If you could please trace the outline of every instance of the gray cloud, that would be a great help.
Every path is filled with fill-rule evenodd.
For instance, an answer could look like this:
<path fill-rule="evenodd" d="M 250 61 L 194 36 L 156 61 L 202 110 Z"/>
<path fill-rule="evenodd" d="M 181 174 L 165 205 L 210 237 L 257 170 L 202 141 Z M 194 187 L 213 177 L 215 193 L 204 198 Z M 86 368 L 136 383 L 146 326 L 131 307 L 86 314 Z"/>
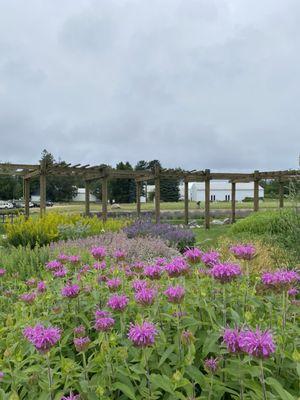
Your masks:
<path fill-rule="evenodd" d="M 42 149 L 46 148 L 56 156 L 71 162 L 114 164 L 121 160 L 160 159 L 164 165 L 223 170 L 271 169 L 296 167 L 299 148 L 299 109 L 300 81 L 298 70 L 300 59 L 300 30 L 298 22 L 300 15 L 300 4 L 298 0 L 273 1 L 233 0 L 123 0 L 93 0 L 33 1 L 25 4 L 20 0 L 0 1 L 0 160 L 18 162 L 34 162 L 38 160 Z"/>

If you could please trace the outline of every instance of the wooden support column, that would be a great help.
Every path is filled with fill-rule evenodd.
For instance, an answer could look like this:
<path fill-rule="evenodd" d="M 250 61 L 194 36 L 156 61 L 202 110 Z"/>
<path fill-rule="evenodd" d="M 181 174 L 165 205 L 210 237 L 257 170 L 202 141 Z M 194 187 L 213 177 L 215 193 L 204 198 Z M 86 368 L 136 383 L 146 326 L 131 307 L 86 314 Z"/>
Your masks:
<path fill-rule="evenodd" d="M 25 218 L 27 219 L 29 218 L 30 210 L 29 206 L 30 198 L 30 179 L 24 179 L 23 184 L 23 195 L 25 206 Z"/>
<path fill-rule="evenodd" d="M 108 192 L 107 184 L 108 182 L 107 177 L 106 177 L 102 179 L 102 218 L 104 222 L 107 220 L 107 210 Z"/>
<path fill-rule="evenodd" d="M 89 216 L 90 214 L 90 183 L 89 181 L 85 181 L 85 216 Z"/>
<path fill-rule="evenodd" d="M 46 212 L 46 175 L 45 173 L 41 173 L 40 178 L 40 215 L 43 216 Z"/>
<path fill-rule="evenodd" d="M 139 218 L 141 214 L 141 202 L 140 197 L 141 199 L 141 194 L 142 182 L 138 181 L 137 183 L 136 181 L 136 201 L 137 213 L 137 217 Z"/>
<path fill-rule="evenodd" d="M 188 225 L 189 219 L 189 194 L 188 181 L 189 180 L 185 179 L 184 184 L 184 221 L 186 225 Z"/>
<path fill-rule="evenodd" d="M 210 229 L 210 170 L 205 170 L 206 175 L 205 182 L 205 229 Z"/>
<path fill-rule="evenodd" d="M 280 179 L 279 184 L 279 207 L 282 208 L 284 207 L 284 185 L 282 181 Z"/>
<path fill-rule="evenodd" d="M 256 213 L 259 209 L 259 180 L 258 175 L 259 171 L 254 171 L 254 210 Z"/>
<path fill-rule="evenodd" d="M 156 165 L 155 168 L 155 222 L 158 223 L 160 222 L 160 177 L 159 175 L 160 169 L 158 165 Z"/>
<path fill-rule="evenodd" d="M 231 187 L 231 222 L 232 224 L 235 223 L 236 219 L 236 183 L 234 182 L 232 182 Z"/>

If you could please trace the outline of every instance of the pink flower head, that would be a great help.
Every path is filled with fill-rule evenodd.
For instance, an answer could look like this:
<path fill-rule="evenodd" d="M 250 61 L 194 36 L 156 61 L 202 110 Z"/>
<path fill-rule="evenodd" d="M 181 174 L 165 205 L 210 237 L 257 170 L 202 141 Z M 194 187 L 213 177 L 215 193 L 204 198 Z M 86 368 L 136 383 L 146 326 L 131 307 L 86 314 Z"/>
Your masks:
<path fill-rule="evenodd" d="M 296 288 L 292 288 L 288 290 L 288 295 L 291 297 L 295 297 L 299 294 L 299 290 Z"/>
<path fill-rule="evenodd" d="M 46 283 L 43 281 L 39 281 L 37 284 L 37 291 L 40 293 L 42 293 L 46 291 L 47 290 Z"/>
<path fill-rule="evenodd" d="M 96 318 L 100 317 L 98 318 L 107 317 L 111 315 L 112 314 L 108 311 L 104 310 L 99 310 L 99 309 L 95 311 L 95 316 Z"/>
<path fill-rule="evenodd" d="M 204 367 L 208 373 L 215 374 L 218 368 L 218 358 L 214 358 L 213 357 L 206 359 L 204 362 Z"/>
<path fill-rule="evenodd" d="M 111 278 L 113 279 L 108 279 L 106 282 L 107 286 L 110 291 L 116 291 L 122 284 L 122 282 L 120 278 Z"/>
<path fill-rule="evenodd" d="M 87 264 L 86 264 L 82 266 L 79 271 L 80 274 L 83 275 L 90 271 L 90 266 Z"/>
<path fill-rule="evenodd" d="M 93 264 L 93 268 L 97 270 L 102 270 L 106 268 L 106 263 L 104 260 L 101 262 L 97 262 Z"/>
<path fill-rule="evenodd" d="M 163 268 L 161 266 L 157 265 L 150 265 L 144 267 L 144 272 L 143 270 L 144 276 L 145 276 L 153 280 L 156 279 L 160 279 L 161 276 L 163 272 Z"/>
<path fill-rule="evenodd" d="M 201 261 L 207 266 L 209 267 L 213 267 L 215 264 L 219 263 L 219 260 L 220 256 L 218 252 L 214 251 L 210 251 L 206 253 L 203 253 L 201 257 Z"/>
<path fill-rule="evenodd" d="M 155 336 L 157 335 L 157 331 L 155 325 L 151 323 L 145 321 L 144 323 L 138 324 L 135 325 L 131 323 L 128 335 L 128 338 L 132 341 L 135 346 L 140 347 L 147 347 L 153 345 L 155 340 Z"/>
<path fill-rule="evenodd" d="M 184 275 L 189 271 L 189 267 L 185 260 L 186 259 L 184 259 L 180 257 L 176 257 L 178 258 L 174 258 L 169 264 L 165 265 L 165 269 L 169 276 L 172 277 L 178 277 Z"/>
<path fill-rule="evenodd" d="M 94 327 L 97 331 L 101 331 L 105 332 L 111 329 L 115 323 L 115 320 L 111 317 L 109 312 L 107 311 L 97 310 L 95 313 L 95 323 Z"/>
<path fill-rule="evenodd" d="M 61 253 L 62 254 L 59 254 L 57 258 L 58 258 L 58 261 L 62 262 L 60 263 L 65 263 L 69 261 L 69 256 L 65 254 Z"/>
<path fill-rule="evenodd" d="M 139 291 L 140 290 L 148 287 L 148 283 L 147 280 L 141 280 L 137 279 L 132 282 L 132 286 L 135 292 Z"/>
<path fill-rule="evenodd" d="M 126 307 L 129 301 L 128 297 L 122 294 L 120 295 L 115 294 L 110 297 L 107 303 L 107 306 L 111 308 L 112 310 L 117 311 L 123 311 Z"/>
<path fill-rule="evenodd" d="M 53 277 L 57 278 L 61 277 L 65 277 L 67 275 L 68 271 L 65 267 L 62 267 L 58 269 L 53 271 Z"/>
<path fill-rule="evenodd" d="M 220 281 L 221 283 L 225 283 L 230 282 L 238 276 L 241 275 L 241 268 L 237 265 L 229 263 L 224 263 L 222 264 L 216 264 L 212 267 L 211 272 L 212 276 L 216 279 Z"/>
<path fill-rule="evenodd" d="M 285 289 L 295 284 L 300 281 L 300 276 L 298 272 L 294 270 L 286 270 L 282 269 L 274 272 L 267 272 L 262 274 L 262 283 L 270 288 L 278 288 Z"/>
<path fill-rule="evenodd" d="M 145 265 L 143 262 L 137 262 L 135 263 L 131 266 L 132 270 L 137 271 L 142 271 L 144 269 Z"/>
<path fill-rule="evenodd" d="M 226 345 L 227 346 L 227 350 L 231 353 L 235 353 L 240 352 L 242 351 L 240 347 L 239 338 L 240 340 L 240 331 L 237 329 L 233 329 L 227 328 L 224 330 L 223 337 L 223 341 Z"/>
<path fill-rule="evenodd" d="M 78 352 L 83 352 L 87 350 L 89 345 L 91 341 L 90 341 L 89 337 L 85 336 L 87 337 L 80 337 L 74 338 L 73 342 L 75 347 Z"/>
<path fill-rule="evenodd" d="M 106 254 L 106 249 L 103 247 L 95 247 L 91 249 L 91 253 L 93 257 L 97 260 L 103 260 L 105 258 Z"/>
<path fill-rule="evenodd" d="M 157 292 L 155 289 L 151 288 L 143 288 L 141 289 L 135 293 L 135 298 L 136 302 L 140 304 L 145 306 L 153 304 L 157 294 Z"/>
<path fill-rule="evenodd" d="M 5 275 L 6 271 L 5 269 L 1 268 L 0 269 L 0 277 L 4 275 Z"/>
<path fill-rule="evenodd" d="M 192 332 L 188 330 L 184 330 L 181 335 L 181 342 L 186 346 L 187 346 L 193 343 L 195 339 L 195 338 Z"/>
<path fill-rule="evenodd" d="M 21 295 L 20 296 L 20 300 L 21 300 L 26 303 L 29 304 L 33 304 L 36 298 L 36 294 L 33 292 L 29 292 L 31 293 L 25 293 Z"/>
<path fill-rule="evenodd" d="M 61 289 L 61 295 L 64 297 L 70 298 L 74 298 L 77 297 L 80 291 L 80 289 L 79 285 L 75 284 L 68 283 L 66 286 Z"/>
<path fill-rule="evenodd" d="M 252 244 L 238 244 L 240 245 L 235 245 L 230 247 L 230 251 L 234 254 L 235 257 L 239 259 L 250 260 L 255 256 L 256 249 L 255 248 Z"/>
<path fill-rule="evenodd" d="M 71 255 L 68 257 L 68 261 L 72 264 L 78 264 L 80 262 L 81 258 L 79 255 Z"/>
<path fill-rule="evenodd" d="M 272 334 L 268 330 L 264 331 L 260 331 L 258 328 L 254 331 L 244 331 L 242 335 L 240 335 L 239 341 L 239 345 L 242 350 L 252 356 L 260 358 L 267 358 L 273 353 L 274 353 L 276 348 L 274 343 Z"/>
<path fill-rule="evenodd" d="M 84 326 L 83 325 L 79 325 L 81 326 L 78 326 L 73 329 L 74 335 L 78 337 L 82 337 L 84 336 L 86 331 Z"/>
<path fill-rule="evenodd" d="M 193 249 L 187 249 L 184 253 L 185 258 L 191 263 L 197 263 L 201 261 L 201 257 L 203 253 L 200 249 L 196 248 L 191 248 Z"/>
<path fill-rule="evenodd" d="M 35 278 L 31 278 L 29 279 L 25 282 L 27 286 L 32 287 L 34 287 L 36 284 L 36 280 Z"/>
<path fill-rule="evenodd" d="M 47 352 L 60 340 L 61 336 L 61 332 L 59 328 L 55 327 L 45 327 L 40 324 L 33 327 L 27 327 L 23 330 L 23 334 L 26 339 L 33 344 L 38 351 L 43 354 Z"/>
<path fill-rule="evenodd" d="M 49 262 L 46 265 L 46 269 L 51 270 L 57 270 L 61 268 L 62 267 L 62 263 L 61 262 L 56 260 L 53 260 Z"/>
<path fill-rule="evenodd" d="M 69 392 L 71 393 L 67 396 L 64 396 L 60 399 L 63 400 L 80 400 L 80 395 L 78 394 L 76 395 L 72 393 L 74 392 Z"/>
<path fill-rule="evenodd" d="M 156 265 L 163 266 L 167 263 L 167 259 L 163 257 L 159 257 L 161 258 L 157 258 L 155 262 Z"/>
<path fill-rule="evenodd" d="M 126 255 L 125 251 L 124 251 L 120 249 L 116 250 L 114 253 L 114 257 L 119 261 L 125 260 Z"/>
<path fill-rule="evenodd" d="M 169 302 L 177 304 L 181 303 L 183 299 L 185 294 L 185 290 L 183 287 L 179 286 L 171 286 L 163 293 L 166 295 Z"/>

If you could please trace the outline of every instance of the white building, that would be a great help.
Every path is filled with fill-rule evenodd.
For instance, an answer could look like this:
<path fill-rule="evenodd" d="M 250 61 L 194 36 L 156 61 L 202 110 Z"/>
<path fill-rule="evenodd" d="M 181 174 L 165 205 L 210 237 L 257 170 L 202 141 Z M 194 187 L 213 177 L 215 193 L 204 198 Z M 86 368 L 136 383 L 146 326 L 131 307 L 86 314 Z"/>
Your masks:
<path fill-rule="evenodd" d="M 84 202 L 85 200 L 85 188 L 77 188 L 77 193 L 74 195 L 72 200 L 75 202 Z M 96 202 L 96 197 L 94 195 L 90 193 L 89 198 L 90 202 Z"/>
<path fill-rule="evenodd" d="M 213 179 L 210 183 L 210 201 L 231 201 L 231 183 L 227 181 L 213 181 Z M 254 197 L 254 182 L 244 183 L 236 183 L 236 201 L 241 201 L 248 197 Z M 198 202 L 199 201 L 205 201 L 205 182 L 196 182 L 191 185 L 190 191 L 190 200 Z M 264 189 L 259 185 L 259 197 L 262 198 L 264 197 Z"/>

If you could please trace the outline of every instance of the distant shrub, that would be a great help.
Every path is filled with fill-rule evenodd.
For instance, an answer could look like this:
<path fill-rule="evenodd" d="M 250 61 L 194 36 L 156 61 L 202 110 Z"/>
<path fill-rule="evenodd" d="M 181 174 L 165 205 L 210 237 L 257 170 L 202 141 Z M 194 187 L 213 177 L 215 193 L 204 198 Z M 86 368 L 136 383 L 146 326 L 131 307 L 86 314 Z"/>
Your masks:
<path fill-rule="evenodd" d="M 32 248 L 36 246 L 43 246 L 60 239 L 76 238 L 97 235 L 106 231 L 117 231 L 124 227 L 128 222 L 125 220 L 109 220 L 105 223 L 96 217 L 90 218 L 77 215 L 72 215 L 53 213 L 49 213 L 42 217 L 36 218 L 31 217 L 27 221 L 23 216 L 15 219 L 13 223 L 6 223 L 5 228 L 8 243 L 14 246 L 25 246 L 29 245 Z"/>
<path fill-rule="evenodd" d="M 158 237 L 166 241 L 169 245 L 177 248 L 181 251 L 188 247 L 194 246 L 195 240 L 195 236 L 192 230 L 188 228 L 181 228 L 175 225 L 161 223 L 155 224 L 148 220 L 141 219 L 136 221 L 131 225 L 123 229 L 129 238 L 142 237 Z"/>

